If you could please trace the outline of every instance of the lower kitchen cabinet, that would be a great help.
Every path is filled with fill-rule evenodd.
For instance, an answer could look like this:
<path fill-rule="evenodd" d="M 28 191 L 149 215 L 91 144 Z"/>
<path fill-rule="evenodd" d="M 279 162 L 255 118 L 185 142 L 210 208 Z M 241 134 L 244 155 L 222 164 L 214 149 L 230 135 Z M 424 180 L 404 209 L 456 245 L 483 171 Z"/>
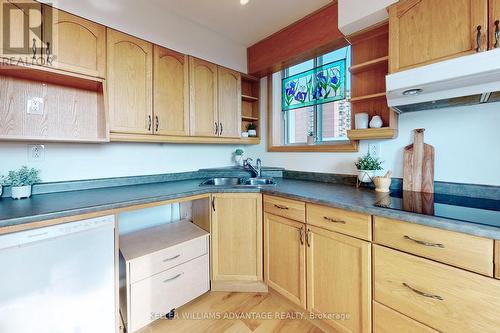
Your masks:
<path fill-rule="evenodd" d="M 373 333 L 391 333 L 395 332 L 414 333 L 437 333 L 439 332 L 422 324 L 402 314 L 376 302 L 373 302 Z"/>
<path fill-rule="evenodd" d="M 306 309 L 306 261 L 305 232 L 305 224 L 267 213 L 264 213 L 264 233 L 265 237 L 264 244 L 266 281 L 269 286 L 294 303 L 295 303 Z"/>
<path fill-rule="evenodd" d="M 265 286 L 263 282 L 262 219 L 262 199 L 261 194 L 253 193 L 221 193 L 212 195 L 212 209 L 211 233 L 212 241 L 212 290 L 243 291 L 265 291 Z"/>
<path fill-rule="evenodd" d="M 366 332 L 371 332 L 371 243 L 312 226 L 308 226 L 306 235 L 307 253 L 307 310 L 320 316 L 337 331 L 345 333 Z"/>

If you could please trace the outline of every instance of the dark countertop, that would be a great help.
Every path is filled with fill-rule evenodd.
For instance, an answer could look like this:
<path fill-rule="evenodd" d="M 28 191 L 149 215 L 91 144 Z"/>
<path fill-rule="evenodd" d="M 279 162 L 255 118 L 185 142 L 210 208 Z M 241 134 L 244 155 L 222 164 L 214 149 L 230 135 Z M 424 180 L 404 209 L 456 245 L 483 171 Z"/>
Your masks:
<path fill-rule="evenodd" d="M 278 184 L 272 187 L 258 188 L 225 188 L 206 186 L 200 187 L 201 179 L 193 179 L 177 181 L 112 187 L 35 195 L 31 199 L 21 200 L 13 200 L 9 198 L 0 198 L 0 228 L 10 226 L 57 218 L 94 212 L 104 210 L 122 208 L 135 205 L 167 200 L 208 193 L 233 192 L 259 192 L 350 210 L 397 219 L 409 222 L 495 239 L 500 239 L 500 228 L 448 219 L 376 207 L 374 203 L 387 194 L 379 194 L 369 189 L 359 189 L 346 185 L 287 179 L 277 179 Z"/>

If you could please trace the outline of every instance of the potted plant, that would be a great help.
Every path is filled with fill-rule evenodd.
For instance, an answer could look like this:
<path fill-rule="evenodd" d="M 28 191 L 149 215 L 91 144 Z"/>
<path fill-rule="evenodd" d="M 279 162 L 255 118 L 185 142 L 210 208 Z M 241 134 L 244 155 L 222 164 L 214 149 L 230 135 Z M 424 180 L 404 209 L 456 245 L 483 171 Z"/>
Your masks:
<path fill-rule="evenodd" d="M 314 145 L 315 141 L 315 139 L 314 132 L 312 130 L 308 130 L 307 139 L 307 145 Z"/>
<path fill-rule="evenodd" d="M 243 166 L 243 162 L 244 150 L 242 149 L 236 149 L 234 153 L 234 157 L 236 162 L 239 166 Z"/>
<path fill-rule="evenodd" d="M 17 199 L 30 198 L 32 191 L 32 185 L 41 181 L 39 174 L 39 170 L 33 168 L 29 168 L 26 166 L 22 166 L 19 170 L 15 171 L 9 171 L 7 178 L 6 183 L 11 186 L 11 195 L 13 199 Z"/>
<path fill-rule="evenodd" d="M 375 157 L 372 157 L 369 153 L 364 156 L 359 158 L 355 164 L 358 170 L 358 178 L 360 182 L 369 183 L 371 182 L 375 174 L 375 171 L 382 170 L 382 161 Z"/>
<path fill-rule="evenodd" d="M 247 125 L 247 130 L 249 137 L 256 137 L 257 135 L 256 128 L 257 128 L 256 124 L 252 122 Z"/>
<path fill-rule="evenodd" d="M 0 198 L 1 198 L 3 191 L 3 186 L 7 184 L 7 182 L 6 177 L 2 175 L 1 177 L 0 175 Z"/>

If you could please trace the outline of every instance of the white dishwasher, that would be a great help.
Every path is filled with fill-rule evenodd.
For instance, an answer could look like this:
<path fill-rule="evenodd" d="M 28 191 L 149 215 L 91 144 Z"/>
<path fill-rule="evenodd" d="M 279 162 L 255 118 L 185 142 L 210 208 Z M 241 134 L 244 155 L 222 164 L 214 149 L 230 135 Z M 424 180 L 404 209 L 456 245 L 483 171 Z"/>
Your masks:
<path fill-rule="evenodd" d="M 115 333 L 116 322 L 115 293 L 115 226 L 114 215 L 3 235 L 0 238 L 0 333 Z"/>

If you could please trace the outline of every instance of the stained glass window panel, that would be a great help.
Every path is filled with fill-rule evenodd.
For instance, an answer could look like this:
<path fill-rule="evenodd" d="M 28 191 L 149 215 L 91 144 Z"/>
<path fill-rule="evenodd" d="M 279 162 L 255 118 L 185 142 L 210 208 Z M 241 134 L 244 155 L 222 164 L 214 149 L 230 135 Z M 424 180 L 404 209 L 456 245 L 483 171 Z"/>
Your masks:
<path fill-rule="evenodd" d="M 346 60 L 344 59 L 323 65 L 307 71 L 284 78 L 282 84 L 282 110 L 286 111 L 309 106 L 319 105 L 321 104 L 345 99 L 346 93 Z"/>

